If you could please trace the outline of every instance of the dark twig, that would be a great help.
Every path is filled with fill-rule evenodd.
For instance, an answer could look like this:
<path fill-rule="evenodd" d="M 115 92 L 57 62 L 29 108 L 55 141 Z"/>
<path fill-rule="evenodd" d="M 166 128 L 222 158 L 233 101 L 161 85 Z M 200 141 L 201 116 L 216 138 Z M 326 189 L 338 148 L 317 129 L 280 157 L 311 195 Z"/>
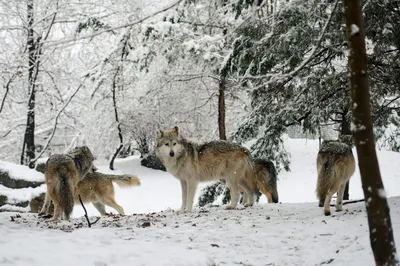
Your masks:
<path fill-rule="evenodd" d="M 363 202 L 366 200 L 364 199 L 360 199 L 358 200 L 354 200 L 343 202 L 342 206 L 343 205 L 351 204 L 354 203 Z M 336 205 L 332 204 L 330 206 L 334 207 Z"/>
<path fill-rule="evenodd" d="M 82 207 L 83 207 L 85 214 L 86 215 L 84 215 L 87 221 L 89 229 L 90 228 L 92 227 L 90 226 L 94 224 L 101 219 L 100 218 L 99 216 L 95 221 L 91 223 L 88 217 L 87 211 L 81 199 L 81 197 L 79 194 L 78 197 Z"/>

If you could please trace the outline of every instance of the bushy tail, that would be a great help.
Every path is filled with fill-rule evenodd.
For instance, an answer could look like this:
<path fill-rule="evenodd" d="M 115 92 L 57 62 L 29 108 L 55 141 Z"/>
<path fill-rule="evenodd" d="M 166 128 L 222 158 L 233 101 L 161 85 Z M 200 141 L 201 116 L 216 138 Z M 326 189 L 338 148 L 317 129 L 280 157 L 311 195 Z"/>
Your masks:
<path fill-rule="evenodd" d="M 108 177 L 114 182 L 118 184 L 121 187 L 125 187 L 140 186 L 140 180 L 137 176 L 133 175 L 109 175 Z"/>
<path fill-rule="evenodd" d="M 330 160 L 326 159 L 322 161 L 322 164 L 320 169 L 318 173 L 317 189 L 316 190 L 318 199 L 319 199 L 321 203 L 325 200 L 327 194 L 331 188 L 333 181 L 334 183 L 334 179 L 333 162 Z"/>
<path fill-rule="evenodd" d="M 72 183 L 72 180 L 65 174 L 60 174 L 59 194 L 58 192 L 57 195 L 59 195 L 59 201 L 60 205 L 64 212 L 65 216 L 65 217 L 68 221 L 72 213 L 74 205 L 74 187 Z"/>

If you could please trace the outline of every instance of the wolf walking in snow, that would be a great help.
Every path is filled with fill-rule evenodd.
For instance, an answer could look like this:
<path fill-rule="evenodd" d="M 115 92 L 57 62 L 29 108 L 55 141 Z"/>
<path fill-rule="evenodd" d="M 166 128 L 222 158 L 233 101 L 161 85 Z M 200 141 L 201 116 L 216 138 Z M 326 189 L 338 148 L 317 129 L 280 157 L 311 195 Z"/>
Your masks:
<path fill-rule="evenodd" d="M 106 215 L 105 206 L 109 206 L 115 209 L 118 213 L 123 215 L 125 214 L 124 210 L 116 201 L 114 187 L 112 183 L 114 182 L 121 187 L 126 188 L 124 187 L 140 186 L 140 181 L 138 177 L 134 175 L 115 175 L 105 174 L 98 172 L 89 172 L 77 183 L 74 195 L 75 204 L 80 204 L 79 198 L 79 194 L 83 203 L 92 203 L 101 215 Z M 44 202 L 44 208 L 47 216 L 50 214 L 51 200 L 47 198 Z M 41 198 L 34 198 L 35 202 L 40 200 Z M 34 210 L 30 209 L 33 213 Z"/>
<path fill-rule="evenodd" d="M 84 203 L 92 203 L 96 209 L 100 212 L 101 215 L 106 215 L 105 209 L 105 205 L 109 206 L 115 209 L 119 214 L 124 215 L 124 211 L 122 207 L 115 202 L 115 197 L 114 187 L 112 183 L 113 181 L 121 187 L 125 187 L 140 186 L 140 181 L 138 177 L 134 175 L 112 175 L 96 172 L 94 173 L 88 173 L 83 179 L 78 182 L 77 187 L 75 193 L 75 201 L 78 205 L 79 201 L 79 194 Z"/>
<path fill-rule="evenodd" d="M 351 146 L 343 142 L 339 141 L 325 140 L 322 144 L 317 157 L 317 166 L 318 178 L 316 191 L 319 201 L 319 206 L 324 208 L 324 215 L 330 215 L 330 202 L 334 193 L 338 192 L 336 204 L 336 210 L 341 212 L 344 191 L 347 182 L 353 174 L 355 170 L 355 160 L 352 151 Z"/>
<path fill-rule="evenodd" d="M 278 203 L 279 201 L 278 193 L 277 188 L 277 173 L 274 165 L 271 161 L 263 159 L 254 159 L 255 169 L 255 176 L 254 181 L 255 179 L 257 189 L 267 197 L 268 203 Z"/>
<path fill-rule="evenodd" d="M 163 131 L 159 130 L 157 137 L 157 141 L 156 154 L 166 168 L 168 172 L 180 180 L 182 192 L 182 203 L 180 213 L 191 212 L 196 189 L 199 182 L 224 179 L 226 182 L 231 194 L 231 203 L 225 208 L 233 210 L 237 206 L 240 195 L 239 186 L 244 189 L 246 196 L 245 206 L 253 206 L 255 199 L 255 189 L 252 182 L 248 182 L 253 179 L 254 167 L 250 152 L 245 147 L 225 141 L 213 141 L 201 144 L 195 143 L 186 139 L 179 134 L 177 126 L 172 129 Z"/>
<path fill-rule="evenodd" d="M 62 212 L 64 213 L 66 219 L 69 220 L 71 214 L 74 206 L 74 191 L 78 181 L 84 177 L 86 173 L 93 170 L 93 163 L 94 157 L 90 150 L 86 145 L 81 147 L 77 147 L 71 150 L 66 154 L 62 154 L 52 155 L 48 160 L 46 164 L 45 176 L 45 180 L 47 187 L 47 193 L 46 195 L 47 201 L 52 200 L 54 204 L 54 214 L 52 220 L 59 220 Z M 46 204 L 43 205 L 42 212 L 46 212 Z"/>

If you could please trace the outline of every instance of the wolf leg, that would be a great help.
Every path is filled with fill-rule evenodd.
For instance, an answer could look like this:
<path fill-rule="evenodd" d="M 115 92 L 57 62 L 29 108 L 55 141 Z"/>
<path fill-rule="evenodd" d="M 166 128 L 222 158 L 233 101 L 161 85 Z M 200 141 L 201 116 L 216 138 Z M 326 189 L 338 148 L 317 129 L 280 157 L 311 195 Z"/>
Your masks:
<path fill-rule="evenodd" d="M 49 215 L 49 211 L 51 203 L 51 201 L 50 197 L 49 197 L 47 192 L 46 191 L 44 202 L 41 210 L 39 214 L 37 215 L 41 216 L 46 215 L 46 216 Z"/>
<path fill-rule="evenodd" d="M 341 184 L 338 191 L 336 204 L 335 208 L 336 206 L 336 211 L 342 211 L 343 209 L 342 202 L 343 204 L 343 197 L 346 185 L 346 182 L 345 182 Z"/>
<path fill-rule="evenodd" d="M 339 189 L 339 185 L 334 185 L 334 187 L 331 187 L 331 188 L 327 194 L 325 199 L 324 206 L 324 214 L 327 216 L 331 215 L 330 208 L 330 203 L 333 196 L 338 190 Z"/>
<path fill-rule="evenodd" d="M 191 212 L 192 210 L 194 198 L 197 186 L 197 182 L 195 181 L 187 181 L 187 194 L 186 207 L 185 211 L 187 212 Z"/>
<path fill-rule="evenodd" d="M 179 213 L 184 213 L 187 205 L 186 206 L 187 200 L 188 190 L 187 181 L 185 180 L 180 180 L 181 186 L 182 200 L 182 204 Z"/>
<path fill-rule="evenodd" d="M 244 193 L 243 195 L 244 199 L 243 204 L 245 207 L 253 206 L 254 204 L 255 198 L 253 193 L 247 184 L 245 180 L 241 180 L 243 181 L 240 181 L 240 186 L 244 189 Z"/>
<path fill-rule="evenodd" d="M 96 203 L 92 203 L 93 205 L 99 212 L 102 216 L 106 215 L 105 206 L 105 205 L 99 202 L 94 202 Z"/>
<path fill-rule="evenodd" d="M 228 210 L 231 209 L 235 209 L 237 206 L 239 199 L 240 195 L 239 186 L 238 182 L 235 182 L 228 185 L 228 186 L 230 189 L 231 200 L 229 205 L 225 208 Z"/>
<path fill-rule="evenodd" d="M 60 220 L 61 212 L 62 211 L 60 205 L 55 203 L 54 201 L 54 214 L 52 219 L 50 220 L 52 221 L 56 221 Z"/>
<path fill-rule="evenodd" d="M 119 214 L 124 215 L 125 215 L 124 211 L 122 207 L 116 203 L 115 199 L 114 199 L 110 197 L 109 198 L 105 198 L 101 200 L 101 204 L 102 203 L 115 209 Z"/>

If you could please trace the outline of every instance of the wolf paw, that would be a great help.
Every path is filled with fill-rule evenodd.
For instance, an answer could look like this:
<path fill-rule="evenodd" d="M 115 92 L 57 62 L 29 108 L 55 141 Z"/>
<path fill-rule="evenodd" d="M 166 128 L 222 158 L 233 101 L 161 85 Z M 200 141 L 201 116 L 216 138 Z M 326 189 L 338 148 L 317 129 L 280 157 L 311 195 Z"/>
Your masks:
<path fill-rule="evenodd" d="M 236 209 L 236 207 L 228 205 L 228 206 L 225 207 L 225 210 L 232 210 Z"/>
<path fill-rule="evenodd" d="M 245 203 L 247 204 L 244 204 L 244 207 L 248 208 L 246 207 L 251 207 L 254 205 L 251 203 Z"/>
<path fill-rule="evenodd" d="M 324 211 L 325 216 L 330 216 L 331 214 L 331 212 L 329 211 Z"/>
<path fill-rule="evenodd" d="M 336 212 L 339 212 L 344 210 L 341 208 L 336 208 Z"/>

